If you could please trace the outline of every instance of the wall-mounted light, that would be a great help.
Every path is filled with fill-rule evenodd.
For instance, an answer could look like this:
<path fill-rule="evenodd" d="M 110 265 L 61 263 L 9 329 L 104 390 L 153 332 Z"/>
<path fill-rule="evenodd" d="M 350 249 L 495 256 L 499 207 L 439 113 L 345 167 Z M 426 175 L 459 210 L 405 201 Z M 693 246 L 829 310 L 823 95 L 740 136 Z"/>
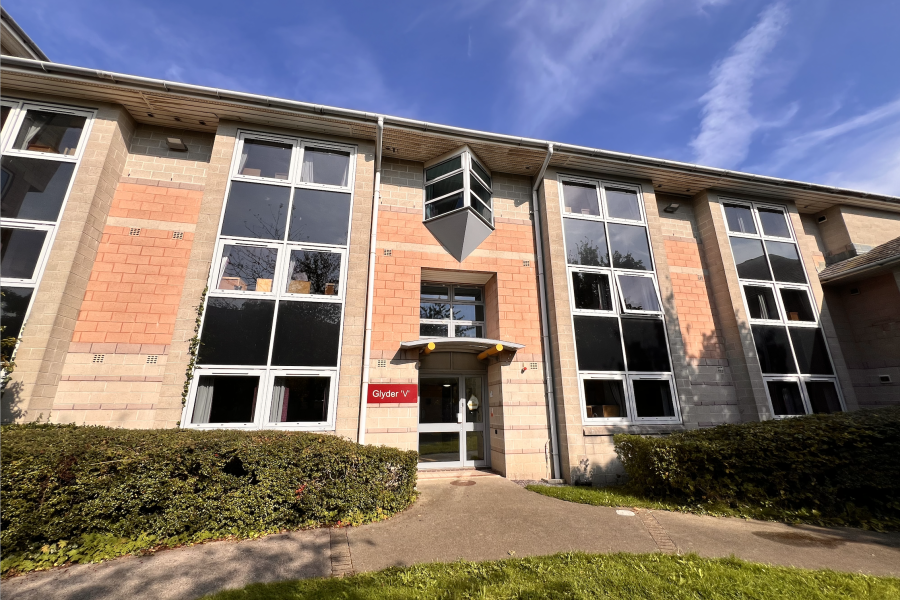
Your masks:
<path fill-rule="evenodd" d="M 817 221 L 818 223 L 822 223 L 827 221 L 827 216 L 823 216 L 825 215 L 818 217 Z"/>
<path fill-rule="evenodd" d="M 181 138 L 176 138 L 168 137 L 166 140 L 167 145 L 170 150 L 187 152 L 188 148 Z"/>
<path fill-rule="evenodd" d="M 679 203 L 670 203 L 669 205 L 664 208 L 664 212 L 669 213 L 674 213 L 679 209 L 680 205 Z"/>

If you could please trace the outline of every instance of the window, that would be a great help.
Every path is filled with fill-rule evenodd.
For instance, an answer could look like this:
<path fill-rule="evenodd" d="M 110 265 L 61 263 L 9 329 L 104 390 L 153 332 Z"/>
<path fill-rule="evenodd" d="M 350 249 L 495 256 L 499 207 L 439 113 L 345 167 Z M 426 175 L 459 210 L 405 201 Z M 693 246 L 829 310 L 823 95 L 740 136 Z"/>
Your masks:
<path fill-rule="evenodd" d="M 422 283 L 420 290 L 420 337 L 465 337 L 484 338 L 484 293 L 481 287 L 432 283 Z"/>
<path fill-rule="evenodd" d="M 645 218 L 640 188 L 617 183 L 563 176 L 560 181 L 563 224 L 577 362 L 580 379 L 584 424 L 598 424 L 608 422 L 636 423 L 643 422 L 678 423 L 680 419 L 665 325 Z"/>
<path fill-rule="evenodd" d="M 346 258 L 350 232 L 355 152 L 354 148 L 287 137 L 240 131 L 218 238 L 217 259 L 211 267 L 209 292 L 203 316 L 195 377 L 183 418 L 186 427 L 222 427 L 327 430 L 334 429 L 336 384 L 339 371 L 346 278 Z"/>
<path fill-rule="evenodd" d="M 3 142 L 0 163 L 0 297 L 2 301 L 2 337 L 21 337 L 28 317 L 35 290 L 40 282 L 46 259 L 52 246 L 83 151 L 93 118 L 94 112 L 4 99 L 0 101 L 3 111 Z"/>
<path fill-rule="evenodd" d="M 426 163 L 425 174 L 425 197 L 424 220 L 426 221 L 463 208 L 469 207 L 490 226 L 493 227 L 492 184 L 492 175 L 479 161 L 468 147 L 464 147 L 453 156 L 437 159 L 434 164 Z"/>
<path fill-rule="evenodd" d="M 723 202 L 723 211 L 757 354 L 773 415 L 783 417 L 820 412 L 840 412 L 843 405 L 823 331 L 819 326 L 806 274 L 786 209 L 782 207 L 750 202 Z"/>

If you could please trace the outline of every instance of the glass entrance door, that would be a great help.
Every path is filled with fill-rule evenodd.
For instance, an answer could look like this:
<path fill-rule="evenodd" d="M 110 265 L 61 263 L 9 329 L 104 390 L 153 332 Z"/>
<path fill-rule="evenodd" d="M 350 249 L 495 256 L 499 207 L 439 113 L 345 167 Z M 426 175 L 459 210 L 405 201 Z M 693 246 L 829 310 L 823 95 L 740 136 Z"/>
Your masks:
<path fill-rule="evenodd" d="M 487 466 L 484 436 L 484 381 L 482 376 L 456 375 L 420 377 L 419 386 L 419 440 L 420 468 L 436 468 L 460 466 Z"/>

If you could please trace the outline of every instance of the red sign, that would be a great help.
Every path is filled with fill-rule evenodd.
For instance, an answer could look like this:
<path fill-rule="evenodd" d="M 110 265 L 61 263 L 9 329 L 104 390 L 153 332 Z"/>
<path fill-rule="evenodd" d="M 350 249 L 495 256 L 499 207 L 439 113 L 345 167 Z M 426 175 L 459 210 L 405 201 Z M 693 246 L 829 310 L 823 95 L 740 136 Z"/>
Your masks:
<path fill-rule="evenodd" d="M 418 394 L 417 385 L 413 384 L 369 384 L 367 403 L 373 404 L 378 403 L 416 403 Z"/>

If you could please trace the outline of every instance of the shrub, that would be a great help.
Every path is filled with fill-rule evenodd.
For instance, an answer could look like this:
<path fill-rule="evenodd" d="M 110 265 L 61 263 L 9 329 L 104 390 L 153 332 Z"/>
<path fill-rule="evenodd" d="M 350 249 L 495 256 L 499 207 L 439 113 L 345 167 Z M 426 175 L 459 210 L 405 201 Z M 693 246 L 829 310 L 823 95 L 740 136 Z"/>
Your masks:
<path fill-rule="evenodd" d="M 691 503 L 750 503 L 782 510 L 804 511 L 835 523 L 862 524 L 878 522 L 900 527 L 900 407 L 830 415 L 813 415 L 789 419 L 721 426 L 652 438 L 621 434 L 615 436 L 616 451 L 625 466 L 631 489 L 652 498 L 668 498 Z"/>
<path fill-rule="evenodd" d="M 34 424 L 3 426 L 0 441 L 2 464 L 2 533 L 3 571 L 32 567 L 5 559 L 15 554 L 32 556 L 61 555 L 53 561 L 81 560 L 89 545 L 94 551 L 111 543 L 127 546 L 129 550 L 229 536 L 252 536 L 268 532 L 341 522 L 356 524 L 380 519 L 406 508 L 415 497 L 417 454 L 385 447 L 363 446 L 334 436 L 284 431 L 243 431 L 137 430 Z"/>

